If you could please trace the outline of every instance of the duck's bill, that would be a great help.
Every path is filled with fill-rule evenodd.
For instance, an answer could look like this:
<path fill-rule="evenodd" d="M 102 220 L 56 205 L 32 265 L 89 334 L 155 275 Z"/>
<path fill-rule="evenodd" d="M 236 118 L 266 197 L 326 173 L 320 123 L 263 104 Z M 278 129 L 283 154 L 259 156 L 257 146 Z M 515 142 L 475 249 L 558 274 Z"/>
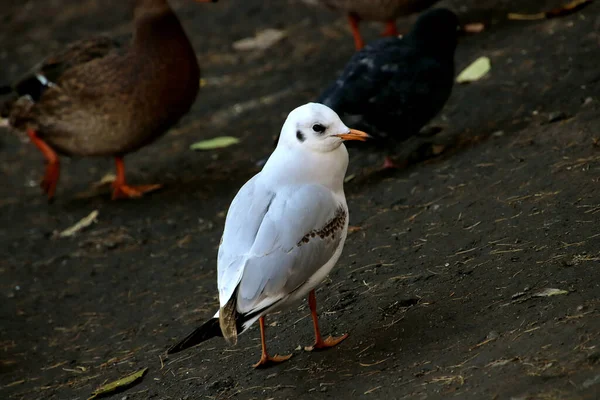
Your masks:
<path fill-rule="evenodd" d="M 353 129 L 350 129 L 349 133 L 335 135 L 337 136 L 343 140 L 346 141 L 350 140 L 365 141 L 370 138 L 372 137 L 366 133 L 365 132 Z"/>

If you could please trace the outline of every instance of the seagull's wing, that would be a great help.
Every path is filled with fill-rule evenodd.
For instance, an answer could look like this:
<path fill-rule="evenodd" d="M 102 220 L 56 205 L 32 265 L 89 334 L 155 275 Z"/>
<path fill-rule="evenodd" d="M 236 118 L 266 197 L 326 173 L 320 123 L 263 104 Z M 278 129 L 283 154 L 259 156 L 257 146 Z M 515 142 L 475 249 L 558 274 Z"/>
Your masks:
<path fill-rule="evenodd" d="M 218 259 L 218 282 L 221 306 L 225 305 L 233 294 L 237 292 L 237 311 L 242 314 L 255 313 L 265 309 L 285 298 L 308 281 L 316 272 L 332 258 L 340 245 L 346 229 L 348 218 L 345 205 L 335 198 L 330 190 L 320 185 L 299 185 L 285 187 L 276 191 L 270 191 L 261 186 L 259 179 L 253 179 L 244 186 L 232 204 L 228 216 Z"/>

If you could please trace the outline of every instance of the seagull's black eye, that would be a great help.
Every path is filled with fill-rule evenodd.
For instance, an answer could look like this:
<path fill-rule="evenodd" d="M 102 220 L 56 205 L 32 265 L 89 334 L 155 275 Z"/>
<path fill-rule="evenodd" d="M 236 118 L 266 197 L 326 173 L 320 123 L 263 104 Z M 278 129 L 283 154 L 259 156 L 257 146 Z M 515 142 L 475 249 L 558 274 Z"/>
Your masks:
<path fill-rule="evenodd" d="M 326 127 L 320 124 L 314 124 L 312 128 L 314 132 L 321 133 L 323 133 L 326 129 Z"/>

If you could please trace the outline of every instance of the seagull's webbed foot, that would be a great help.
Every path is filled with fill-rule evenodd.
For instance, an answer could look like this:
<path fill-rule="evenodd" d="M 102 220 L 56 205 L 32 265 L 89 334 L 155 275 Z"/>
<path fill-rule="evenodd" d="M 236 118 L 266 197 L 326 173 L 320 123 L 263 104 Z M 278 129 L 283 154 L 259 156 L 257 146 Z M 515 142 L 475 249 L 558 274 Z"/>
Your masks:
<path fill-rule="evenodd" d="M 315 343 L 311 346 L 305 347 L 305 351 L 321 350 L 333 347 L 337 345 L 348 337 L 348 333 L 338 337 L 334 337 L 330 336 L 325 339 L 322 338 L 319 327 L 318 320 L 318 316 L 316 310 L 316 297 L 315 292 L 313 289 L 309 294 L 308 301 L 309 299 L 309 305 L 311 312 L 315 334 Z"/>
<path fill-rule="evenodd" d="M 273 356 L 269 356 L 267 352 L 266 345 L 266 335 L 265 318 L 260 316 L 259 321 L 261 336 L 261 344 L 262 348 L 261 359 L 257 363 L 252 366 L 255 368 L 265 368 L 286 361 L 292 357 L 292 354 L 281 356 L 277 355 Z"/>

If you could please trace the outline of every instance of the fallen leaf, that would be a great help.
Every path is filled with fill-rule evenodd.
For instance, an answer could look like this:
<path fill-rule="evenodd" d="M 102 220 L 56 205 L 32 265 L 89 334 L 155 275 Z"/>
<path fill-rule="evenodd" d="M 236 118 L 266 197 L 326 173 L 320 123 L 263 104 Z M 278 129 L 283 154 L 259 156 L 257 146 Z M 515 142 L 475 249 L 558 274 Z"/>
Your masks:
<path fill-rule="evenodd" d="M 548 297 L 558 295 L 562 295 L 570 293 L 568 291 L 554 288 L 546 288 L 532 295 L 532 297 Z"/>
<path fill-rule="evenodd" d="M 149 368 L 144 368 L 132 374 L 120 379 L 101 386 L 93 392 L 91 397 L 87 398 L 90 400 L 112 394 L 118 391 L 120 391 L 132 385 L 142 378 L 145 374 Z"/>
<path fill-rule="evenodd" d="M 190 148 L 192 150 L 210 150 L 227 147 L 236 144 L 240 142 L 238 138 L 226 136 L 218 137 L 198 142 L 191 145 Z"/>
<path fill-rule="evenodd" d="M 286 34 L 284 31 L 275 29 L 267 29 L 257 33 L 254 37 L 242 39 L 233 43 L 233 48 L 240 51 L 260 50 L 264 50 L 272 46 L 280 40 L 286 36 Z"/>
<path fill-rule="evenodd" d="M 560 7 L 555 8 L 545 12 L 547 18 L 551 18 L 556 17 L 568 15 L 579 10 L 588 5 L 591 4 L 592 0 L 574 0 L 567 3 Z"/>
<path fill-rule="evenodd" d="M 492 362 L 486 365 L 486 367 L 500 367 L 508 364 L 517 360 L 519 359 L 515 357 L 516 358 L 508 359 L 500 359 Z"/>
<path fill-rule="evenodd" d="M 462 26 L 462 28 L 463 32 L 468 33 L 478 33 L 482 32 L 485 28 L 485 25 L 482 23 L 469 23 Z"/>
<path fill-rule="evenodd" d="M 510 13 L 507 16 L 509 20 L 538 20 L 545 19 L 546 17 L 545 13 L 541 12 L 541 13 L 530 14 Z"/>
<path fill-rule="evenodd" d="M 471 64 L 460 73 L 456 79 L 456 83 L 466 83 L 479 80 L 489 72 L 491 68 L 491 63 L 488 57 L 483 56 L 479 58 Z"/>
<path fill-rule="evenodd" d="M 432 151 L 433 155 L 437 156 L 441 154 L 445 151 L 446 147 L 447 146 L 439 144 L 436 144 L 432 145 Z"/>
<path fill-rule="evenodd" d="M 85 191 L 75 194 L 75 198 L 82 199 L 88 198 L 95 197 L 101 194 L 106 193 L 108 187 L 116 180 L 116 176 L 112 173 L 106 173 L 100 180 L 95 182 L 91 184 L 89 189 Z"/>
<path fill-rule="evenodd" d="M 348 175 L 344 180 L 344 183 L 350 182 L 352 180 L 357 176 L 354 174 L 350 174 L 352 175 Z"/>
<path fill-rule="evenodd" d="M 25 384 L 25 379 L 20 379 L 22 380 L 15 381 L 6 385 L 3 386 L 3 388 L 7 388 L 23 384 L 24 382 Z"/>
<path fill-rule="evenodd" d="M 107 173 L 97 182 L 96 182 L 92 185 L 95 187 L 100 187 L 105 186 L 112 183 L 116 180 L 116 176 L 112 173 Z"/>
<path fill-rule="evenodd" d="M 590 4 L 591 4 L 592 0 L 575 0 L 565 4 L 562 6 L 543 12 L 531 14 L 511 13 L 508 14 L 508 19 L 513 20 L 537 20 L 553 18 L 568 15 L 577 11 Z"/>
<path fill-rule="evenodd" d="M 82 219 L 74 225 L 66 229 L 58 234 L 58 237 L 69 237 L 74 235 L 83 229 L 89 226 L 95 222 L 99 213 L 98 210 L 94 210 L 86 217 Z"/>

